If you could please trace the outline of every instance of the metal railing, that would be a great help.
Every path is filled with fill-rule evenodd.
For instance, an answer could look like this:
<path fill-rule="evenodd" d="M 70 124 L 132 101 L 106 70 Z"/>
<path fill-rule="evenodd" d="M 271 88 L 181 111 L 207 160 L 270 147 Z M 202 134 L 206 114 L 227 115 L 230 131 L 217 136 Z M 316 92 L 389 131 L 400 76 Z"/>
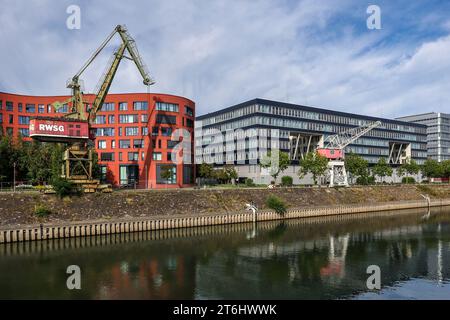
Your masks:
<path fill-rule="evenodd" d="M 31 181 L 15 181 L 17 182 L 9 181 L 0 181 L 0 192 L 4 192 L 27 191 L 35 191 L 39 190 L 40 187 L 32 184 Z"/>

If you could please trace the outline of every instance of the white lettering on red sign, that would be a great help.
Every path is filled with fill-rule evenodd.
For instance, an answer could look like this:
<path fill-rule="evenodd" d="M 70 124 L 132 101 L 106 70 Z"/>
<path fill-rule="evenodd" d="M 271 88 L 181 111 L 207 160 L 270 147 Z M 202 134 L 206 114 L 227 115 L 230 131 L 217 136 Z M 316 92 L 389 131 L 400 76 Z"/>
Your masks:
<path fill-rule="evenodd" d="M 59 125 L 43 124 L 39 124 L 39 130 L 48 131 L 60 132 L 64 132 L 64 127 L 63 125 Z"/>

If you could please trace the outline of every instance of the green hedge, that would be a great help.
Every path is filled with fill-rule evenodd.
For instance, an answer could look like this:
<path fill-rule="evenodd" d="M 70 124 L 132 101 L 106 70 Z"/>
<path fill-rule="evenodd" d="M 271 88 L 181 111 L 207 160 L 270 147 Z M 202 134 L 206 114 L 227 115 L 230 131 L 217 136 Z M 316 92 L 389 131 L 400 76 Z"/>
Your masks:
<path fill-rule="evenodd" d="M 402 183 L 405 184 L 414 184 L 416 182 L 414 178 L 412 177 L 403 177 L 402 179 Z"/>
<path fill-rule="evenodd" d="M 293 178 L 290 176 L 283 176 L 281 179 L 281 184 L 284 186 L 292 186 L 293 184 Z"/>

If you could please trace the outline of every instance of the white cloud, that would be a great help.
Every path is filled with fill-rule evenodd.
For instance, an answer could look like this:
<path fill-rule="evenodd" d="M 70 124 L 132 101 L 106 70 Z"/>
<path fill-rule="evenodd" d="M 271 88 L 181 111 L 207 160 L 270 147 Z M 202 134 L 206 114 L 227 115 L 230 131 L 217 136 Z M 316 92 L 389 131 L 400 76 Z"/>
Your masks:
<path fill-rule="evenodd" d="M 201 114 L 257 97 L 311 105 L 345 111 L 392 117 L 416 112 L 445 111 L 450 95 L 450 60 L 447 53 L 450 49 L 450 37 L 444 37 L 421 43 L 383 43 L 390 35 L 387 30 L 357 32 L 366 22 L 366 11 L 361 9 L 359 21 L 353 1 L 340 1 L 338 6 L 332 1 L 313 1 L 289 2 L 262 0 L 250 1 L 109 1 L 79 2 L 82 12 L 82 30 L 72 31 L 65 29 L 66 8 L 73 1 L 23 1 L 1 0 L 0 25 L 1 61 L 0 90 L 40 95 L 66 94 L 65 83 L 78 69 L 116 24 L 126 24 L 136 40 L 141 53 L 157 83 L 150 91 L 182 95 L 197 101 L 197 114 Z M 130 61 L 123 61 L 110 92 L 145 92 L 138 72 Z M 83 76 L 87 91 L 93 90 L 112 52 L 111 45 Z M 336 20 L 351 15 L 351 22 L 337 24 Z M 436 20 L 436 15 L 429 15 L 422 20 Z"/>

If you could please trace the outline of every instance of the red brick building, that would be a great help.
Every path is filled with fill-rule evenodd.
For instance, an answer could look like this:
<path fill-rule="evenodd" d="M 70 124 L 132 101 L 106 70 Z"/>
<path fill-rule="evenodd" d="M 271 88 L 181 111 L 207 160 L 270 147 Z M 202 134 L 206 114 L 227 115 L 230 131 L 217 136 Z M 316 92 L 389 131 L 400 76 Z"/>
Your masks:
<path fill-rule="evenodd" d="M 106 99 L 101 111 L 97 115 L 94 126 L 96 130 L 95 148 L 98 154 L 102 172 L 102 180 L 117 185 L 136 185 L 142 188 L 163 188 L 191 186 L 194 182 L 195 168 L 193 163 L 195 103 L 189 99 L 177 96 L 164 94 L 132 93 L 128 94 L 109 94 Z M 0 125 L 4 134 L 16 135 L 21 134 L 25 140 L 29 140 L 29 122 L 31 116 L 60 116 L 69 111 L 67 105 L 56 111 L 52 105 L 56 101 L 65 102 L 70 96 L 32 96 L 4 93 L 0 92 Z M 161 176 L 161 171 L 168 168 L 172 171 L 172 178 L 164 180 Z M 94 95 L 85 95 L 85 100 L 90 101 L 94 100 Z"/>

